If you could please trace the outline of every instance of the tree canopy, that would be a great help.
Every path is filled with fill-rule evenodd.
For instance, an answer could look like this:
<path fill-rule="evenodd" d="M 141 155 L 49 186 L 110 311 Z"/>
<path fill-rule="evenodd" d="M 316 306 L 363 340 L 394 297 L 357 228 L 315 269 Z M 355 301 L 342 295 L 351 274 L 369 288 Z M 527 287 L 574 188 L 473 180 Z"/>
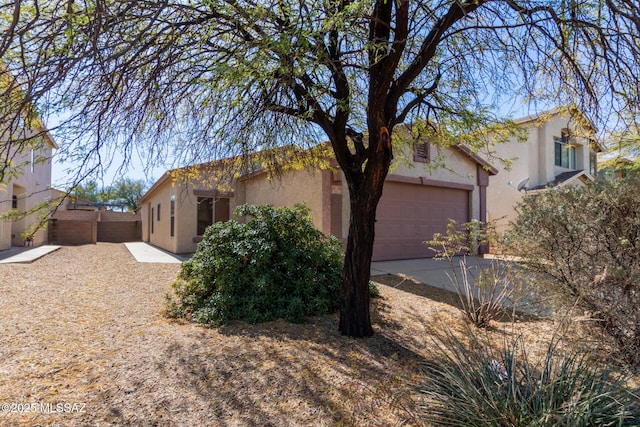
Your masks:
<path fill-rule="evenodd" d="M 474 150 L 485 141 L 464 136 L 491 125 L 505 123 L 504 107 L 515 99 L 549 105 L 575 105 L 599 126 L 610 122 L 610 113 L 624 112 L 636 117 L 639 104 L 637 77 L 640 73 L 640 7 L 635 0 L 321 0 L 88 0 L 12 1 L 0 5 L 0 56 L 21 84 L 27 98 L 37 105 L 44 117 L 61 116 L 58 132 L 65 137 L 65 153 L 90 166 L 100 162 L 105 150 L 120 151 L 128 159 L 137 151 L 146 152 L 150 162 L 171 157 L 187 164 L 289 144 L 304 146 L 328 139 L 349 186 L 351 221 L 346 250 L 340 330 L 351 336 L 370 336 L 368 285 L 376 209 L 393 154 L 395 126 L 422 122 L 429 137 L 468 143 Z"/>
<path fill-rule="evenodd" d="M 122 178 L 111 185 L 101 188 L 95 180 L 90 180 L 83 184 L 77 185 L 71 193 L 74 197 L 96 203 L 99 203 L 122 207 L 132 212 L 136 210 L 138 206 L 138 202 L 144 193 L 146 186 L 144 181 L 127 178 Z"/>

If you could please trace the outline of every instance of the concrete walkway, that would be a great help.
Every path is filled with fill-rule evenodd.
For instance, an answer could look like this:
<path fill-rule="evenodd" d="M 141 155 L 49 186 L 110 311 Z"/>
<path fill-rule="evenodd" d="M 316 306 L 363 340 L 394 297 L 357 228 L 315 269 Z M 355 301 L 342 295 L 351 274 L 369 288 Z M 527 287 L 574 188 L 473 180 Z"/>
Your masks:
<path fill-rule="evenodd" d="M 44 246 L 19 248 L 12 248 L 4 251 L 0 251 L 0 264 L 17 263 L 30 263 L 46 255 L 59 249 L 62 246 L 52 245 L 42 245 Z"/>
<path fill-rule="evenodd" d="M 164 251 L 145 242 L 129 242 L 124 244 L 132 255 L 138 262 L 145 263 L 182 263 L 185 259 L 177 255 Z"/>

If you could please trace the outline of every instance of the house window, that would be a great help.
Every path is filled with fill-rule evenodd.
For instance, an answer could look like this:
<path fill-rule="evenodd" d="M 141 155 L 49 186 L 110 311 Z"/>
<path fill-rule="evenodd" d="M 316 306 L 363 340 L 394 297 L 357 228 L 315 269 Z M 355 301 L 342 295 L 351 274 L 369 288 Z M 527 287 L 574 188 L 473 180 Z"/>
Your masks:
<path fill-rule="evenodd" d="M 590 152 L 589 163 L 589 168 L 590 174 L 594 177 L 598 176 L 597 175 L 597 157 L 596 153 L 592 152 Z"/>
<path fill-rule="evenodd" d="M 555 139 L 555 165 L 565 168 L 572 169 L 576 169 L 576 147 L 569 142 L 569 136 L 563 136 L 563 137 Z"/>
<path fill-rule="evenodd" d="M 174 238 L 175 230 L 175 196 L 171 196 L 170 203 L 170 236 Z"/>
<path fill-rule="evenodd" d="M 419 162 L 428 163 L 430 160 L 430 144 L 427 142 L 417 143 L 414 147 L 414 161 Z"/>
<path fill-rule="evenodd" d="M 151 211 L 151 232 L 153 235 L 154 231 L 154 209 L 152 206 Z"/>
<path fill-rule="evenodd" d="M 209 225 L 213 224 L 214 218 L 214 208 L 213 199 L 209 197 L 198 197 L 197 202 L 197 235 L 202 236 Z"/>
<path fill-rule="evenodd" d="M 160 219 L 161 215 L 160 216 L 161 205 L 162 204 L 158 203 L 157 208 L 157 220 L 159 223 Z"/>
<path fill-rule="evenodd" d="M 18 205 L 18 200 L 17 195 L 13 195 L 12 198 L 12 209 L 17 209 Z"/>

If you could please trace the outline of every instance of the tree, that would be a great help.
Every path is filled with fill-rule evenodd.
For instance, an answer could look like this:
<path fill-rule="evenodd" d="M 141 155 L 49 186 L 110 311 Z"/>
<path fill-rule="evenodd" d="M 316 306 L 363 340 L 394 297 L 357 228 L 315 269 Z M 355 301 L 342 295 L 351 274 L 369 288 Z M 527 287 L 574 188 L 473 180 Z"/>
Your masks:
<path fill-rule="evenodd" d="M 140 0 L 36 1 L 5 2 L 0 12 L 3 20 L 0 53 L 45 116 L 65 111 L 65 119 L 59 129 L 78 143 L 68 152 L 84 160 L 104 149 L 119 150 L 130 156 L 135 150 L 148 152 L 150 160 L 161 158 L 171 145 L 179 159 L 203 161 L 292 143 L 300 146 L 328 139 L 349 188 L 351 214 L 343 277 L 343 301 L 339 328 L 343 334 L 359 337 L 371 335 L 368 286 L 376 210 L 393 155 L 394 131 L 401 124 L 424 123 L 431 134 L 450 140 L 462 139 L 466 132 L 503 122 L 498 106 L 516 97 L 576 105 L 598 123 L 607 118 L 599 112 L 625 110 L 635 114 L 639 105 L 636 80 L 640 47 L 636 42 L 640 27 L 640 8 L 634 0 L 232 0 L 166 0 L 154 2 Z"/>
<path fill-rule="evenodd" d="M 631 122 L 623 131 L 613 132 L 607 138 L 608 142 L 605 157 L 598 165 L 599 169 L 606 168 L 611 168 L 619 171 L 625 175 L 640 173 L 640 123 L 636 122 Z"/>
<path fill-rule="evenodd" d="M 138 202 L 142 197 L 146 189 L 146 186 L 144 180 L 133 180 L 129 178 L 124 178 L 117 181 L 110 187 L 111 203 L 118 204 L 126 207 L 130 211 L 135 211 L 138 207 Z"/>
<path fill-rule="evenodd" d="M 97 203 L 101 203 L 126 207 L 130 211 L 135 211 L 138 206 L 138 201 L 142 196 L 145 190 L 146 186 L 143 180 L 134 180 L 130 178 L 123 178 L 100 190 L 95 180 L 90 180 L 84 184 L 77 185 L 72 192 L 75 197 Z"/>

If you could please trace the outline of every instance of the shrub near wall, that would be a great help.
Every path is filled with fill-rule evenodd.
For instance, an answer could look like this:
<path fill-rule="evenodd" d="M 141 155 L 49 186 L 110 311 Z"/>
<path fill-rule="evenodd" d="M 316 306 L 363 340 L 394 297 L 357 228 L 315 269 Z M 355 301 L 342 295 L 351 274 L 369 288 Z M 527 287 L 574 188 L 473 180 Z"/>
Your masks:
<path fill-rule="evenodd" d="M 554 297 L 556 304 L 581 308 L 593 317 L 594 322 L 613 342 L 619 354 L 629 362 L 636 365 L 640 365 L 640 179 L 636 178 L 610 183 L 603 183 L 582 188 L 546 191 L 534 198 L 528 198 L 518 207 L 519 215 L 513 226 L 511 239 L 514 250 L 525 259 L 528 267 L 535 275 L 537 284 L 541 292 Z"/>
<path fill-rule="evenodd" d="M 183 263 L 178 279 L 173 285 L 174 295 L 168 297 L 168 310 L 170 315 L 189 318 L 198 322 L 220 325 L 236 319 L 253 323 L 282 318 L 295 322 L 303 321 L 305 316 L 318 315 L 336 311 L 340 306 L 341 277 L 343 262 L 342 246 L 338 238 L 325 236 L 313 226 L 307 207 L 298 204 L 294 208 L 242 205 L 235 210 L 234 215 L 252 217 L 248 223 L 241 223 L 235 220 L 216 223 L 208 228 L 192 259 Z"/>

